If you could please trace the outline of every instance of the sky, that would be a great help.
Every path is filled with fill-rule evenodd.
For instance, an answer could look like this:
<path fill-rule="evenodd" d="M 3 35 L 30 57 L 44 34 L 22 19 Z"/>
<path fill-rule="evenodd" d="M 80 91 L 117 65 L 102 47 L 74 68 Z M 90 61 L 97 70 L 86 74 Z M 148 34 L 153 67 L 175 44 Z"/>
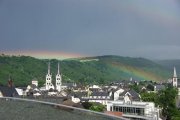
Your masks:
<path fill-rule="evenodd" d="M 144 57 L 150 59 L 180 59 L 180 4 L 179 0 L 0 0 L 0 53 L 19 54 L 25 54 L 33 56 L 50 56 L 57 57 L 61 56 L 68 57 L 91 56 L 108 55 L 114 55 L 134 57 Z"/>

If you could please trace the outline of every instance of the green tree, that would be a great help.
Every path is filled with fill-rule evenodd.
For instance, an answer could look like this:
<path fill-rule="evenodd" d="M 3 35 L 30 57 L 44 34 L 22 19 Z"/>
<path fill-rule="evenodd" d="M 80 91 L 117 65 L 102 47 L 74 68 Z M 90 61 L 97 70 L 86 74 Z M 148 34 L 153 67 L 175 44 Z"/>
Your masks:
<path fill-rule="evenodd" d="M 152 92 L 148 93 L 147 92 L 143 92 L 142 94 L 141 92 L 141 97 L 142 101 L 147 102 L 154 102 L 157 107 L 159 103 L 158 102 L 158 97 L 157 93 Z"/>
<path fill-rule="evenodd" d="M 154 91 L 154 86 L 152 84 L 148 84 L 147 87 L 148 90 L 153 91 Z"/>
<path fill-rule="evenodd" d="M 177 116 L 179 113 L 176 107 L 176 98 L 178 91 L 177 93 L 177 89 L 169 86 L 169 87 L 163 90 L 159 91 L 158 96 L 158 103 L 159 105 L 162 109 L 162 114 L 165 118 L 169 120 L 173 119 L 173 116 Z"/>
<path fill-rule="evenodd" d="M 91 107 L 88 109 L 99 112 L 103 112 L 105 108 L 105 106 L 101 104 L 97 104 L 93 103 Z"/>

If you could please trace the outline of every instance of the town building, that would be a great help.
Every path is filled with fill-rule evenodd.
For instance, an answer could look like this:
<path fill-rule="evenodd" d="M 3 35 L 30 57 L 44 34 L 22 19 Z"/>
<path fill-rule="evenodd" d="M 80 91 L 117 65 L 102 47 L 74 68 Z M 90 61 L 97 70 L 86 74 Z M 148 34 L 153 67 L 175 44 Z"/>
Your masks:
<path fill-rule="evenodd" d="M 178 87 L 178 79 L 176 71 L 176 68 L 174 66 L 174 72 L 172 80 L 172 84 L 174 87 Z"/>
<path fill-rule="evenodd" d="M 18 93 L 15 88 L 13 84 L 13 82 L 11 78 L 9 78 L 8 83 L 8 85 L 6 86 L 0 86 L 0 97 L 18 97 L 19 96 Z"/>
<path fill-rule="evenodd" d="M 56 90 L 60 92 L 61 90 L 62 80 L 62 76 L 61 78 L 59 67 L 59 62 L 58 65 L 58 72 L 56 76 Z"/>
<path fill-rule="evenodd" d="M 52 74 L 50 72 L 50 63 L 49 61 L 48 68 L 48 72 L 46 76 L 46 81 L 45 86 L 46 90 L 54 89 L 54 85 L 52 83 Z"/>
<path fill-rule="evenodd" d="M 155 106 L 153 102 L 143 102 L 135 101 L 131 102 L 119 101 L 109 101 L 107 104 L 107 111 L 122 112 L 122 116 L 126 118 L 132 119 L 133 120 L 133 119 L 144 120 L 159 120 L 159 111 Z"/>
<path fill-rule="evenodd" d="M 59 62 L 58 65 L 58 71 L 56 77 L 56 81 L 55 86 L 53 85 L 52 80 L 52 74 L 50 72 L 50 62 L 48 65 L 48 72 L 46 76 L 45 90 L 47 90 L 47 91 L 51 89 L 56 90 L 59 92 L 61 91 L 62 87 L 61 88 L 62 83 L 62 79 L 59 68 Z"/>
<path fill-rule="evenodd" d="M 178 90 L 178 96 L 180 96 L 180 80 L 179 80 L 176 72 L 176 68 L 174 66 L 174 71 L 172 79 L 172 86 L 177 88 Z"/>
<path fill-rule="evenodd" d="M 159 120 L 159 111 L 156 107 L 155 109 L 155 104 L 152 102 L 146 102 L 136 101 L 132 101 L 131 95 L 130 97 L 128 94 L 124 96 L 124 100 L 112 101 L 108 101 L 107 104 L 107 111 L 116 112 L 120 112 L 122 113 L 122 117 L 128 118 L 134 120 Z"/>

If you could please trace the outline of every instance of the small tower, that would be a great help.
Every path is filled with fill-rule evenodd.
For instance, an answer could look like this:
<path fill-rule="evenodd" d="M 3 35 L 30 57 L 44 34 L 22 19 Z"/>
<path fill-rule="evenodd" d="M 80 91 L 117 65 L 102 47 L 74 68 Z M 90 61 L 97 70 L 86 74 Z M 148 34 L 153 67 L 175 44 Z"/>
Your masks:
<path fill-rule="evenodd" d="M 49 90 L 50 88 L 54 89 L 54 87 L 52 83 L 52 75 L 50 73 L 50 61 L 48 64 L 48 72 L 46 76 L 46 90 Z"/>
<path fill-rule="evenodd" d="M 177 87 L 178 83 L 177 74 L 176 72 L 176 68 L 174 66 L 174 72 L 173 76 L 172 81 L 174 87 Z"/>
<path fill-rule="evenodd" d="M 8 86 L 8 87 L 12 88 L 13 86 L 13 81 L 10 75 L 9 74 Z"/>
<path fill-rule="evenodd" d="M 61 90 L 62 78 L 60 74 L 59 66 L 59 62 L 58 65 L 58 72 L 56 76 L 56 91 L 57 89 L 60 93 Z"/>

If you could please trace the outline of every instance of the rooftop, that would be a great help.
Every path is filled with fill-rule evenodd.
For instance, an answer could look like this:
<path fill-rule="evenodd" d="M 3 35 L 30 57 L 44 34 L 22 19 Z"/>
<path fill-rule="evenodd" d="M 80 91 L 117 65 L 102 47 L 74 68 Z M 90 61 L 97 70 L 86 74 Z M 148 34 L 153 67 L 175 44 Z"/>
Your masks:
<path fill-rule="evenodd" d="M 5 120 L 9 119 L 18 120 L 59 120 L 72 120 L 70 119 L 77 120 L 120 120 L 124 120 L 123 118 L 117 117 L 113 117 L 102 113 L 98 113 L 87 110 L 79 109 L 81 108 L 66 107 L 62 105 L 58 105 L 58 104 L 32 100 L 15 98 L 4 98 L 6 99 L 0 98 L 0 119 L 5 119 Z"/>

